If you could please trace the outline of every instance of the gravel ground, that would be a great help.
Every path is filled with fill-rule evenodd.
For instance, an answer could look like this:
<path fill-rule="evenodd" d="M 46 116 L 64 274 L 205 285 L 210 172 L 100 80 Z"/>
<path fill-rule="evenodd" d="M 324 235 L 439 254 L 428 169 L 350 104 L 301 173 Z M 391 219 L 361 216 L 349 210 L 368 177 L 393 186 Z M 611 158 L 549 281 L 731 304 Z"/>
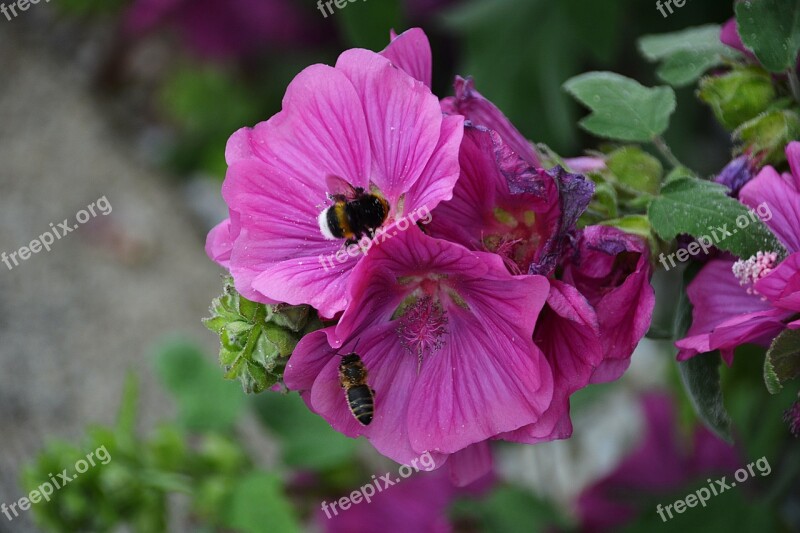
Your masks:
<path fill-rule="evenodd" d="M 99 216 L 53 244 L 51 252 L 41 251 L 12 270 L 0 264 L 0 502 L 13 502 L 23 495 L 18 483 L 20 467 L 51 437 L 80 438 L 87 424 L 113 422 L 126 372 L 130 368 L 142 378 L 141 422 L 144 428 L 168 414 L 161 405 L 165 397 L 150 373 L 151 348 L 165 334 L 181 333 L 206 345 L 211 356 L 216 343 L 199 322 L 220 286 L 219 271 L 204 255 L 202 245 L 204 230 L 182 206 L 180 191 L 169 187 L 170 181 L 137 163 L 130 149 L 113 133 L 71 68 L 42 50 L 21 43 L 14 33 L 1 29 L 0 40 L 0 252 L 12 253 L 67 217 L 74 223 L 77 212 L 104 196 L 113 209 L 108 216 Z M 28 516 L 9 525 L 0 520 L 0 531 L 35 531 Z"/>

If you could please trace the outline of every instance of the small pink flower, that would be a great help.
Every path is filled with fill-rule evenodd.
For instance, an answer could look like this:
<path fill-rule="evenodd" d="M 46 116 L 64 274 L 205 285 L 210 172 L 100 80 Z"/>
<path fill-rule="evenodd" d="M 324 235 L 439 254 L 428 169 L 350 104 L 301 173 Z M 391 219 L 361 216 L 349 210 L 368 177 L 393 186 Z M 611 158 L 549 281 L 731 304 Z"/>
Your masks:
<path fill-rule="evenodd" d="M 688 296 L 694 307 L 692 324 L 686 336 L 675 344 L 679 349 L 678 360 L 685 360 L 698 354 L 719 350 L 727 364 L 732 364 L 735 348 L 746 343 L 768 345 L 773 338 L 786 328 L 800 329 L 800 320 L 791 320 L 800 310 L 800 141 L 788 144 L 786 151 L 791 169 L 790 173 L 779 174 L 774 168 L 767 166 L 741 189 L 739 196 L 741 202 L 752 209 L 769 216 L 765 223 L 791 254 L 779 263 L 777 250 L 762 250 L 754 257 L 736 260 L 723 258 L 710 261 L 698 274 L 688 288 Z"/>

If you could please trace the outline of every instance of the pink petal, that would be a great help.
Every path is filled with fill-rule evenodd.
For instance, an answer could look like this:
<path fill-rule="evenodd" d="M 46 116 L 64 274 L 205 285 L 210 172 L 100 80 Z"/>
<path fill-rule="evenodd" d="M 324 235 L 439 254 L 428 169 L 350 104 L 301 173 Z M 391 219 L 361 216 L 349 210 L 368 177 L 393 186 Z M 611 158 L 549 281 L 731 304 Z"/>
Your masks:
<path fill-rule="evenodd" d="M 785 328 L 783 321 L 789 316 L 786 312 L 779 309 L 770 309 L 772 310 L 743 314 L 739 315 L 728 320 L 717 326 L 710 335 L 709 346 L 711 350 L 720 349 L 723 358 L 729 366 L 733 363 L 734 348 L 746 343 L 766 344 Z"/>
<path fill-rule="evenodd" d="M 303 391 L 310 390 L 316 378 L 328 363 L 333 359 L 335 354 L 328 341 L 328 333 L 333 327 L 315 331 L 304 336 L 299 342 L 291 355 L 284 372 L 284 383 L 289 390 Z"/>
<path fill-rule="evenodd" d="M 461 176 L 456 184 L 452 199 L 438 206 L 430 230 L 433 235 L 453 241 L 474 249 L 483 250 L 482 237 L 498 226 L 493 212 L 498 203 L 498 197 L 510 197 L 509 185 L 499 170 L 495 154 L 494 135 L 489 131 L 467 126 L 464 133 L 459 156 Z"/>
<path fill-rule="evenodd" d="M 390 43 L 380 54 L 388 59 L 395 65 L 414 78 L 420 81 L 430 88 L 432 77 L 432 55 L 429 41 L 423 30 L 419 28 L 412 28 L 397 36 L 393 36 Z"/>
<path fill-rule="evenodd" d="M 489 331 L 486 326 L 500 326 L 496 320 L 493 324 L 481 324 L 474 315 L 455 307 L 450 309 L 448 326 L 452 331 L 446 345 L 432 357 L 425 360 L 417 383 L 411 396 L 408 416 L 409 436 L 414 450 L 432 449 L 446 453 L 453 453 L 473 444 L 536 422 L 548 408 L 552 399 L 553 380 L 549 366 L 539 350 L 529 338 L 522 338 L 509 324 Z"/>
<path fill-rule="evenodd" d="M 757 211 L 763 203 L 762 212 L 771 212 L 771 219 L 764 221 L 770 229 L 783 243 L 791 251 L 800 251 L 800 193 L 794 182 L 779 174 L 771 167 L 767 166 L 756 177 L 743 187 L 740 193 L 740 201 Z M 765 252 L 778 250 L 761 250 Z"/>
<path fill-rule="evenodd" d="M 503 436 L 504 440 L 533 444 L 539 442 L 569 437 L 573 431 L 569 415 L 569 396 L 588 385 L 596 368 L 602 363 L 604 354 L 598 319 L 594 310 L 585 298 L 572 286 L 557 280 L 551 280 L 547 304 L 539 317 L 534 338 L 537 345 L 544 353 L 553 371 L 554 381 L 553 401 L 541 419 L 537 423 Z"/>
<path fill-rule="evenodd" d="M 464 131 L 463 126 L 463 117 L 457 116 L 444 116 L 438 143 L 420 178 L 412 185 L 407 195 L 404 207 L 404 213 L 412 213 L 421 209 L 430 212 L 442 202 L 450 200 L 453 196 L 453 191 L 460 174 L 460 170 L 458 154 Z"/>
<path fill-rule="evenodd" d="M 253 137 L 253 129 L 245 127 L 238 130 L 231 135 L 226 145 L 225 157 L 228 165 L 231 165 L 237 161 L 256 157 L 256 148 Z"/>
<path fill-rule="evenodd" d="M 753 53 L 748 50 L 744 45 L 738 31 L 737 22 L 735 18 L 730 18 L 722 27 L 720 37 L 721 42 L 726 45 L 737 50 L 752 59 L 756 59 Z"/>
<path fill-rule="evenodd" d="M 361 49 L 351 49 L 340 55 L 335 68 L 347 75 L 354 86 L 362 104 L 371 143 L 372 163 L 371 180 L 380 190 L 392 206 L 396 206 L 400 197 L 420 178 L 438 143 L 442 125 L 442 116 L 438 101 L 428 87 L 392 65 L 389 60 L 375 53 Z"/>
<path fill-rule="evenodd" d="M 306 68 L 292 80 L 284 96 L 282 110 L 267 121 L 259 124 L 250 132 L 249 150 L 270 166 L 271 171 L 285 181 L 284 187 L 301 197 L 306 187 L 316 191 L 323 187 L 326 176 L 335 175 L 355 186 L 367 187 L 371 171 L 370 138 L 361 101 L 348 77 L 340 71 L 329 66 L 317 64 Z M 229 158 L 248 153 L 247 141 L 242 132 L 237 132 L 227 151 Z"/>
<path fill-rule="evenodd" d="M 605 353 L 603 362 L 596 369 L 592 378 L 593 383 L 612 381 L 620 377 L 629 366 L 631 354 L 649 327 L 655 302 L 654 291 L 649 282 L 651 270 L 647 245 L 643 239 L 608 226 L 591 226 L 584 229 L 579 242 L 579 253 L 564 271 L 564 281 L 576 287 L 594 307 L 599 321 Z"/>
<path fill-rule="evenodd" d="M 408 395 L 418 377 L 416 360 L 399 351 L 396 334 L 392 324 L 386 324 L 382 327 L 372 328 L 361 333 L 358 337 L 357 350 L 368 372 L 367 384 L 375 391 L 374 418 L 369 426 L 361 426 L 355 419 L 349 409 L 344 392 L 339 383 L 337 371 L 340 358 L 332 356 L 337 352 L 341 354 L 352 352 L 356 344 L 354 340 L 336 350 L 330 348 L 331 359 L 317 377 L 312 388 L 311 401 L 314 411 L 320 414 L 338 431 L 350 436 L 365 435 L 380 453 L 398 462 L 407 464 L 427 450 L 413 450 L 409 441 L 406 420 L 408 416 Z M 443 456 L 432 451 L 432 456 L 436 465 L 444 464 Z"/>
<path fill-rule="evenodd" d="M 791 255 L 777 266 L 772 272 L 757 282 L 754 286 L 756 292 L 769 300 L 775 306 L 791 311 L 800 312 L 800 251 Z"/>
<path fill-rule="evenodd" d="M 458 487 L 464 487 L 478 480 L 487 474 L 492 471 L 493 460 L 490 447 L 488 442 L 481 442 L 470 446 L 449 456 L 447 462 L 450 473 L 450 480 Z"/>
<path fill-rule="evenodd" d="M 497 132 L 505 143 L 531 166 L 538 167 L 542 165 L 529 141 L 516 129 L 508 118 L 491 102 L 475 90 L 472 78 L 465 79 L 457 76 L 455 82 L 456 97 L 442 99 L 442 108 L 446 113 L 463 115 L 466 119 L 471 121 L 474 125 L 486 127 Z"/>
<path fill-rule="evenodd" d="M 208 257 L 221 266 L 228 268 L 233 245 L 230 228 L 231 224 L 231 219 L 226 219 L 213 228 L 208 234 L 206 242 L 205 250 Z"/>
<path fill-rule="evenodd" d="M 685 360 L 699 353 L 704 353 L 720 348 L 729 350 L 735 346 L 712 344 L 711 335 L 715 328 L 729 321 L 737 322 L 740 316 L 754 315 L 771 310 L 771 305 L 756 296 L 747 293 L 732 272 L 733 260 L 717 259 L 706 264 L 688 287 L 687 294 L 693 306 L 693 320 L 686 337 L 674 343 L 680 349 L 678 360 Z"/>
<path fill-rule="evenodd" d="M 326 270 L 323 266 L 324 260 L 317 256 L 307 256 L 282 261 L 276 264 L 264 265 L 263 270 L 252 280 L 252 286 L 256 291 L 276 301 L 288 303 L 293 305 L 308 304 L 317 309 L 323 317 L 331 318 L 347 306 L 347 284 L 350 272 L 358 261 L 354 258 L 344 263 L 335 262 L 335 267 Z"/>
<path fill-rule="evenodd" d="M 796 141 L 791 141 L 786 148 L 786 155 L 790 166 L 791 172 L 794 182 L 795 189 L 800 191 L 800 142 Z"/>

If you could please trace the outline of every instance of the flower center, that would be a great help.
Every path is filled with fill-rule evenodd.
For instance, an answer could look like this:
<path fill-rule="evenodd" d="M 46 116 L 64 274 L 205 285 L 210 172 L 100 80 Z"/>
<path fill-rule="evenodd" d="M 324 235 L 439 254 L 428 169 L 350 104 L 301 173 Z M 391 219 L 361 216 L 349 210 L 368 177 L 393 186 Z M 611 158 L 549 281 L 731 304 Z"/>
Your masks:
<path fill-rule="evenodd" d="M 518 275 L 527 271 L 534 258 L 541 239 L 536 228 L 536 214 L 532 211 L 528 211 L 521 208 L 508 210 L 497 207 L 494 213 L 495 220 L 489 233 L 482 238 L 482 243 L 485 250 L 501 256 L 509 271 L 513 274 Z"/>
<path fill-rule="evenodd" d="M 757 282 L 772 272 L 776 264 L 778 257 L 777 253 L 773 252 L 764 253 L 760 251 L 755 255 L 746 260 L 740 260 L 735 263 L 732 268 L 732 272 L 739 281 L 740 286 L 747 287 L 747 294 L 758 294 L 752 286 Z"/>
<path fill-rule="evenodd" d="M 418 372 L 423 358 L 423 354 L 433 354 L 444 346 L 444 337 L 447 332 L 447 315 L 438 299 L 434 300 L 432 296 L 426 294 L 420 297 L 411 297 L 415 299 L 405 306 L 396 331 L 399 337 L 401 345 L 410 353 L 416 355 L 418 359 Z"/>

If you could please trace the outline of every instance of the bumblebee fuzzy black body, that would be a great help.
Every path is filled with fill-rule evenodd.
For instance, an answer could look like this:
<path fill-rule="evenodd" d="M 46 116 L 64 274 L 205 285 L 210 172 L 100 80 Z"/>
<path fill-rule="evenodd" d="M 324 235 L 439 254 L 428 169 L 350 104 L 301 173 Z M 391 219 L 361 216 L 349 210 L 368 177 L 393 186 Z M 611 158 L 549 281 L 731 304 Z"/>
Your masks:
<path fill-rule="evenodd" d="M 320 214 L 318 219 L 320 228 L 324 236 L 329 239 L 346 239 L 350 241 L 356 241 L 365 235 L 372 236 L 377 228 L 381 226 L 389 215 L 390 206 L 385 199 L 377 195 L 366 193 L 362 188 L 354 188 L 350 196 L 339 194 L 333 196 L 334 204 L 327 208 Z"/>
<path fill-rule="evenodd" d="M 342 357 L 338 370 L 340 384 L 344 390 L 349 409 L 358 422 L 365 426 L 370 424 L 373 418 L 374 410 L 374 391 L 367 385 L 367 372 L 366 368 L 358 355 L 353 352 Z"/>

